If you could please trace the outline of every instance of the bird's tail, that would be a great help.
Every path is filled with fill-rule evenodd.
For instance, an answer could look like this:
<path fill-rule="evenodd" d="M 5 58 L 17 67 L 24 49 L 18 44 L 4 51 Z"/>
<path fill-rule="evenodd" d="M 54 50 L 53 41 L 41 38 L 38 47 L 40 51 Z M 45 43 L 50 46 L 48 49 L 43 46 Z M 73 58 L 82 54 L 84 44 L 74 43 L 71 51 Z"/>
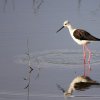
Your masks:
<path fill-rule="evenodd" d="M 99 37 L 98 39 L 97 37 L 96 41 L 100 41 Z"/>

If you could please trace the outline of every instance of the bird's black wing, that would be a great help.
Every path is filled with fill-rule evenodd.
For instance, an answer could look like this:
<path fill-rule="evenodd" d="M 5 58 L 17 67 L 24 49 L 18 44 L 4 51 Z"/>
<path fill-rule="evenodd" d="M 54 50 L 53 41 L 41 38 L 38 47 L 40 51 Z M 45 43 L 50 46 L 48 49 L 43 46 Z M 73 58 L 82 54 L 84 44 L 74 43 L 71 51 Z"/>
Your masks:
<path fill-rule="evenodd" d="M 80 40 L 85 40 L 96 41 L 100 41 L 100 39 L 93 36 L 88 32 L 84 30 L 78 29 L 76 30 L 75 30 L 73 34 L 75 38 L 76 38 Z"/>

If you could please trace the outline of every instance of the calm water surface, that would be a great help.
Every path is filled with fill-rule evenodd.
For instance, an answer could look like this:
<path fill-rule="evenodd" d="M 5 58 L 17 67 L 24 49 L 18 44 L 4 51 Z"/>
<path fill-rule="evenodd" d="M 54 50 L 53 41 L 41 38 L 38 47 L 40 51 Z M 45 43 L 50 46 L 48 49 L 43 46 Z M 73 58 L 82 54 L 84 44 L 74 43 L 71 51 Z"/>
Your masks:
<path fill-rule="evenodd" d="M 62 30 L 61 34 L 55 34 L 59 27 L 61 27 L 64 20 L 69 20 L 75 28 L 79 27 L 88 31 L 95 36 L 99 38 L 100 36 L 100 0 L 92 0 L 88 1 L 84 0 L 62 0 L 64 1 L 58 0 L 41 0 L 44 1 L 40 8 L 38 13 L 34 16 L 33 12 L 32 0 L 16 0 L 15 5 L 15 9 L 13 12 L 12 5 L 12 0 L 5 0 L 6 4 L 5 3 L 6 8 L 4 13 L 2 10 L 4 4 L 3 0 L 1 0 L 0 7 L 1 7 L 0 12 L 0 100 L 27 100 L 27 89 L 24 89 L 28 82 L 24 80 L 27 76 L 29 71 L 27 67 L 28 60 L 26 55 L 27 49 L 27 39 L 29 39 L 30 54 L 31 60 L 31 67 L 34 69 L 31 75 L 30 94 L 30 100 L 63 100 L 65 99 L 62 92 L 57 88 L 56 84 L 60 84 L 65 90 L 68 89 L 70 82 L 77 76 L 83 74 L 83 65 L 82 48 L 73 42 L 68 31 L 69 30 Z M 90 76 L 93 79 L 100 82 L 100 43 L 98 42 L 89 45 L 93 52 L 93 58 L 92 56 L 91 66 L 92 70 Z M 68 100 L 100 100 L 100 88 L 91 88 L 85 91 L 76 91 L 72 94 L 77 97 L 65 98 Z M 33 0 L 34 2 L 38 0 Z M 88 6 L 89 2 L 91 4 Z"/>
<path fill-rule="evenodd" d="M 60 50 L 52 50 L 50 51 L 41 52 L 39 53 L 31 54 L 31 64 L 34 69 L 34 70 L 31 75 L 31 79 L 30 96 L 30 100 L 55 100 L 55 99 L 59 100 L 63 100 L 65 99 L 62 92 L 57 88 L 56 84 L 60 84 L 65 90 L 68 89 L 70 83 L 76 76 L 84 74 L 83 73 L 82 53 L 79 51 Z M 26 55 L 17 55 L 19 56 L 15 57 L 15 65 L 21 66 L 23 66 L 16 70 L 16 74 L 14 69 L 13 75 L 7 76 L 5 75 L 1 76 L 3 85 L 1 86 L 0 87 L 1 88 L 0 93 L 0 100 L 27 100 L 27 89 L 24 89 L 27 83 L 24 79 L 24 77 L 27 77 L 27 59 Z M 87 99 L 85 100 L 92 99 L 90 100 L 95 99 L 99 100 L 100 98 L 100 88 L 98 88 L 94 87 L 96 88 L 91 88 L 85 91 L 76 91 L 72 94 L 76 97 L 70 97 L 66 98 L 67 100 L 71 99 L 72 100 L 82 100 Z M 91 64 L 92 71 L 91 72 L 90 77 L 95 80 L 99 82 L 100 82 L 100 77 L 99 79 L 100 74 L 100 70 L 99 63 L 100 53 L 96 51 L 93 51 L 93 58 Z M 37 77 L 37 75 L 39 72 L 39 77 Z"/>

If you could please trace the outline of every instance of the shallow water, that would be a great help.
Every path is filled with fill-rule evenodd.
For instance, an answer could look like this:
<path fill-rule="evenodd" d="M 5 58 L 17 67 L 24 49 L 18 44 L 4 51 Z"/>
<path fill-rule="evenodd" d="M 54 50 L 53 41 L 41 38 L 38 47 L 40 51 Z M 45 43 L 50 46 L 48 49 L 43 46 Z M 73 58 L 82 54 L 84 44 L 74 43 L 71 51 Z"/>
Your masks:
<path fill-rule="evenodd" d="M 62 92 L 57 88 L 56 84 L 60 84 L 65 90 L 67 90 L 71 81 L 77 76 L 79 75 L 83 75 L 83 66 L 82 59 L 83 61 L 82 55 L 83 54 L 79 51 L 57 50 L 53 50 L 51 51 L 47 51 L 39 53 L 31 54 L 31 64 L 34 70 L 33 71 L 31 75 L 31 81 L 30 96 L 30 100 L 34 99 L 35 100 L 53 100 L 57 99 L 58 100 L 65 100 L 63 99 L 70 100 L 68 99 L 75 100 L 86 100 L 90 99 L 92 100 L 96 99 L 99 100 L 100 98 L 100 88 L 96 88 L 96 87 L 88 89 L 85 91 L 75 91 L 72 96 L 73 97 L 69 97 L 65 98 Z M 24 79 L 23 81 L 24 76 L 25 75 L 26 78 L 27 72 L 27 65 L 25 70 L 25 67 L 23 70 L 25 73 L 22 74 L 23 76 L 19 75 L 16 74 L 18 73 L 13 74 L 13 76 L 11 77 L 7 77 L 7 75 L 3 81 L 7 82 L 8 83 L 6 87 L 1 88 L 0 93 L 0 100 L 27 100 L 27 89 L 24 89 L 27 83 Z M 99 63 L 100 53 L 96 51 L 96 53 L 94 50 L 91 64 L 92 70 L 90 76 L 93 79 L 99 82 L 100 82 L 100 77 L 99 79 L 100 74 L 99 71 L 100 73 Z M 16 64 L 26 65 L 27 63 L 27 57 L 24 55 L 19 55 L 21 56 L 17 56 L 15 60 Z M 38 78 L 37 75 L 37 74 L 39 74 Z M 5 87 L 5 84 L 4 85 Z"/>
<path fill-rule="evenodd" d="M 93 0 L 89 1 L 83 0 L 62 0 L 64 1 L 58 0 L 41 0 L 45 2 L 41 6 L 38 13 L 33 14 L 33 8 L 31 0 L 16 0 L 15 5 L 15 10 L 11 9 L 13 0 L 1 0 L 0 3 L 1 6 L 0 13 L 0 58 L 0 100 L 27 100 L 27 89 L 24 89 L 27 84 L 27 81 L 23 80 L 27 77 L 29 70 L 27 67 L 28 59 L 25 53 L 27 52 L 27 47 L 26 42 L 29 38 L 29 42 L 31 61 L 31 67 L 34 69 L 31 75 L 30 100 L 65 100 L 63 99 L 72 100 L 100 100 L 100 89 L 95 87 L 89 89 L 85 91 L 75 91 L 72 97 L 65 98 L 62 92 L 57 88 L 56 84 L 60 84 L 65 90 L 68 89 L 70 83 L 75 77 L 79 75 L 83 75 L 83 69 L 84 71 L 82 52 L 81 47 L 80 47 L 72 41 L 70 36 L 68 30 L 64 31 L 63 29 L 58 35 L 56 32 L 62 25 L 64 20 L 69 20 L 73 26 L 78 27 L 85 29 L 95 36 L 99 38 L 100 36 L 100 27 L 99 29 L 100 23 L 100 4 L 99 0 Z M 100 62 L 100 43 L 97 42 L 92 45 L 90 43 L 90 49 L 98 51 L 93 51 L 92 59 L 91 62 L 91 66 L 92 70 L 90 74 L 91 78 L 99 82 L 100 82 L 100 66 L 99 68 Z M 3 5 L 5 6 L 5 12 L 2 11 Z M 58 50 L 63 48 L 64 50 Z M 88 6 L 89 2 L 91 4 Z M 70 50 L 65 50 L 67 48 Z M 4 5 L 4 1 L 6 4 Z M 32 0 L 35 1 L 39 0 Z"/>

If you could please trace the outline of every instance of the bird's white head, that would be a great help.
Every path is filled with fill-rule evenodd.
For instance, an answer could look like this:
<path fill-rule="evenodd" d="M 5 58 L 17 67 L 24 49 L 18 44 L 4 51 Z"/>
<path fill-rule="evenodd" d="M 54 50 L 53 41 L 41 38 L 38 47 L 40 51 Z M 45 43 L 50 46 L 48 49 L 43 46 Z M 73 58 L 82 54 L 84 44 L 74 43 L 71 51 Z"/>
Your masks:
<path fill-rule="evenodd" d="M 56 33 L 63 29 L 64 28 L 68 28 L 68 27 L 70 23 L 68 20 L 66 21 L 64 21 L 63 25 Z"/>
<path fill-rule="evenodd" d="M 70 22 L 67 20 L 65 22 L 64 20 L 63 26 L 66 27 L 68 26 Z"/>

